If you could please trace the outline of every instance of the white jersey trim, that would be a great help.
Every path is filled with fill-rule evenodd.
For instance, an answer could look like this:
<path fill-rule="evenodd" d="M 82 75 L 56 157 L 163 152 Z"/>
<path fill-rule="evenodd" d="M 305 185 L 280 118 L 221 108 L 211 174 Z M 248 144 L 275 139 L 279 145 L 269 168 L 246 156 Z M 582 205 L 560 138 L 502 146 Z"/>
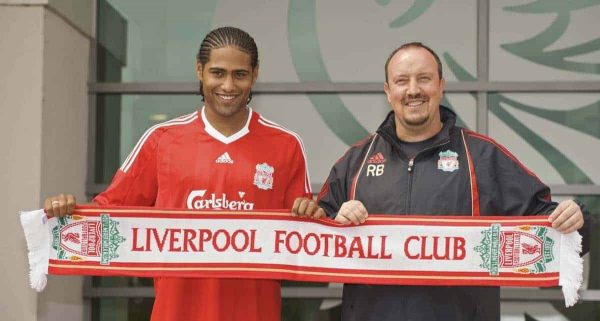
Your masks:
<path fill-rule="evenodd" d="M 283 127 L 271 121 L 264 118 L 264 117 L 260 116 L 258 122 L 262 125 L 282 131 L 294 137 L 298 142 L 300 146 L 302 152 L 305 165 L 305 193 L 312 193 L 312 189 L 309 176 L 309 172 L 307 159 L 305 149 L 302 140 L 298 134 Z"/>
<path fill-rule="evenodd" d="M 146 141 L 156 129 L 163 127 L 188 124 L 192 122 L 198 118 L 197 111 L 194 112 L 194 113 L 182 116 L 162 123 L 157 124 L 149 128 L 142 136 L 132 151 L 124 162 L 120 168 L 123 172 L 127 172 L 137 157 L 142 147 Z"/>
<path fill-rule="evenodd" d="M 243 128 L 238 131 L 230 136 L 226 136 L 221 133 L 212 126 L 208 120 L 205 115 L 205 105 L 201 111 L 201 116 L 203 121 L 205 125 L 205 130 L 210 136 L 219 141 L 225 144 L 229 144 L 238 140 L 244 136 L 249 133 L 249 126 L 253 113 L 252 109 L 248 105 L 247 107 L 249 112 L 247 120 Z"/>

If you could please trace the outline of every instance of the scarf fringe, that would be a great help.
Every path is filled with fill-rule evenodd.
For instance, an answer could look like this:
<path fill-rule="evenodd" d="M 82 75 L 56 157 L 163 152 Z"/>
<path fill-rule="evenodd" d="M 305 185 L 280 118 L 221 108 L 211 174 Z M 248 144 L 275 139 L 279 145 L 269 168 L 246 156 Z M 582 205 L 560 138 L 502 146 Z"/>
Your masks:
<path fill-rule="evenodd" d="M 52 241 L 50 233 L 46 226 L 48 219 L 43 209 L 34 211 L 24 211 L 20 212 L 20 216 L 21 224 L 23 228 L 27 244 L 28 252 L 30 284 L 32 288 L 39 292 L 43 290 L 47 284 L 48 264 L 49 260 L 50 246 Z"/>
<path fill-rule="evenodd" d="M 583 260 L 580 256 L 582 249 L 582 237 L 577 231 L 570 233 L 561 235 L 560 254 L 560 271 L 559 284 L 562 288 L 566 307 L 570 307 L 576 304 L 579 298 L 578 291 L 582 284 L 583 280 Z"/>

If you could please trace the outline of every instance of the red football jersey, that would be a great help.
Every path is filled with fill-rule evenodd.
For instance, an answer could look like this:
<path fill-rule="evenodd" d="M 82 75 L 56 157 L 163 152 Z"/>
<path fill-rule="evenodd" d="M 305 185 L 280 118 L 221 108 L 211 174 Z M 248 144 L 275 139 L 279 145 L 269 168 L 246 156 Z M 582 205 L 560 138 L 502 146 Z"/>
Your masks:
<path fill-rule="evenodd" d="M 291 208 L 296 197 L 312 197 L 303 145 L 298 135 L 265 119 L 249 108 L 249 116 L 244 128 L 232 136 L 226 137 L 216 130 L 206 119 L 204 109 L 154 126 L 147 130 L 117 173 L 108 189 L 94 199 L 100 205 L 154 206 L 166 208 L 251 210 Z M 212 320 L 216 321 L 251 320 L 267 321 L 280 319 L 281 298 L 279 282 L 273 280 L 174 278 L 155 278 L 155 290 L 156 296 L 152 313 L 152 321 Z"/>

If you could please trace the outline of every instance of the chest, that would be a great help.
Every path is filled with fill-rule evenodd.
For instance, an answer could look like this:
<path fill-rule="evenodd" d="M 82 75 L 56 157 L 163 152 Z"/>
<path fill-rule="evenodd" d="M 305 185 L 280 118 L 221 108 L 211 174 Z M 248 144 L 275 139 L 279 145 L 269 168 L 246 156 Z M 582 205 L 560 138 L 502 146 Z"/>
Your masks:
<path fill-rule="evenodd" d="M 184 137 L 159 148 L 157 155 L 159 200 L 163 202 L 174 202 L 172 206 L 184 206 L 191 209 L 212 209 L 225 208 L 233 210 L 247 210 L 273 202 L 281 202 L 277 199 L 285 191 L 288 172 L 285 147 L 276 148 L 261 139 L 244 139 L 228 144 L 201 137 Z"/>
<path fill-rule="evenodd" d="M 359 200 L 364 203 L 371 213 L 391 214 L 454 215 L 460 215 L 469 214 L 471 210 L 471 188 L 469 164 L 468 159 L 460 146 L 449 144 L 442 148 L 425 154 L 421 154 L 412 161 L 405 160 L 390 147 L 380 145 L 375 148 L 364 158 L 364 162 L 350 185 L 354 190 L 355 199 Z"/>
<path fill-rule="evenodd" d="M 258 178 L 277 175 L 284 171 L 285 153 L 279 148 L 275 148 L 262 139 L 243 139 L 229 144 L 225 144 L 211 139 L 205 139 L 201 138 L 185 138 L 160 148 L 158 155 L 159 172 L 165 174 L 181 182 L 205 182 L 212 178 L 227 178 L 235 182 L 243 183 L 249 178 Z"/>

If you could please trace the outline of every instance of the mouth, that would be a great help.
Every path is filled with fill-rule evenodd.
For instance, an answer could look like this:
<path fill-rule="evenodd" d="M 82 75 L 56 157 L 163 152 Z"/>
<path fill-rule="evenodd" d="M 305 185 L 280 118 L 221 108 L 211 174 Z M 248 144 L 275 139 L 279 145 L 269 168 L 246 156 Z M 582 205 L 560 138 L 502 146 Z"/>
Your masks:
<path fill-rule="evenodd" d="M 413 100 L 405 102 L 404 105 L 408 107 L 413 107 L 413 108 L 422 106 L 423 105 L 426 103 L 427 103 L 428 100 L 424 99 L 420 99 L 418 100 Z"/>
<path fill-rule="evenodd" d="M 216 96 L 220 98 L 221 100 L 226 101 L 231 101 L 238 97 L 240 95 L 234 94 L 221 94 L 217 93 Z"/>

